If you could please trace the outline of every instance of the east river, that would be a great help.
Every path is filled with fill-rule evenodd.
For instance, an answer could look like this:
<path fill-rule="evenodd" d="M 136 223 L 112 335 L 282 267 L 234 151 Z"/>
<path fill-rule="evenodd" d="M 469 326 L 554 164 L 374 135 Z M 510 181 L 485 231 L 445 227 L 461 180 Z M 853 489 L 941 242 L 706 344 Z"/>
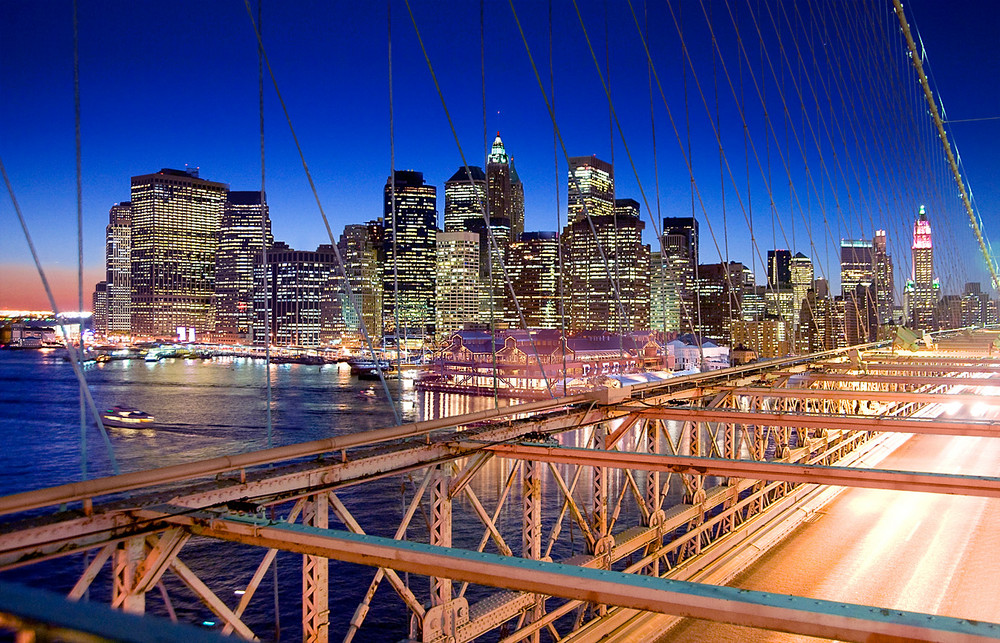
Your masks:
<path fill-rule="evenodd" d="M 129 472 L 265 448 L 267 444 L 266 415 L 266 376 L 272 380 L 272 444 L 279 446 L 393 425 L 394 415 L 378 382 L 359 382 L 345 365 L 272 365 L 269 371 L 261 360 L 218 359 L 210 360 L 115 361 L 86 367 L 85 376 L 99 410 L 122 404 L 155 415 L 155 429 L 108 429 L 120 471 Z M 0 350 L 0 495 L 81 480 L 80 391 L 71 366 L 53 352 Z M 232 608 L 263 555 L 263 550 L 194 539 L 185 546 L 180 557 Z M 342 498 L 367 530 L 391 536 L 418 480 L 397 477 L 344 490 Z M 415 391 L 411 381 L 389 381 L 405 422 L 470 412 L 493 406 L 492 398 Z M 330 562 L 331 634 L 342 634 L 375 570 Z M 282 553 L 277 559 L 280 633 L 281 640 L 301 640 L 301 557 Z M 371 614 L 355 641 L 399 640 L 407 635 L 408 619 L 400 600 L 384 582 L 376 597 Z M 0 579 L 67 592 L 82 572 L 83 557 L 77 556 L 7 571 Z M 243 619 L 264 640 L 276 639 L 274 585 L 270 572 Z M 219 628 L 218 619 L 169 573 L 163 578 L 179 620 Z M 90 421 L 87 428 L 88 478 L 110 475 L 113 470 L 102 438 Z M 108 602 L 110 571 L 106 565 L 92 592 L 91 600 Z M 155 589 L 147 598 L 147 612 L 165 616 L 166 606 Z M 480 484 L 496 487 L 503 484 L 503 472 L 488 473 Z M 500 519 L 519 520 L 521 510 L 515 503 Z M 418 596 L 426 596 L 426 579 L 412 580 Z M 477 541 L 483 527 L 468 526 L 470 537 Z M 456 540 L 467 527 L 456 525 Z M 374 398 L 362 391 L 374 388 Z"/>

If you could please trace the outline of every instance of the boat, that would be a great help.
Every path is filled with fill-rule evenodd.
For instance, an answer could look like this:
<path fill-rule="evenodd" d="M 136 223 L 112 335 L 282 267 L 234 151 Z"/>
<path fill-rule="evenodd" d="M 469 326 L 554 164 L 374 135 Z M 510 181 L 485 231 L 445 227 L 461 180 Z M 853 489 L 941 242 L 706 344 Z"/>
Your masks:
<path fill-rule="evenodd" d="M 352 374 L 363 380 L 375 380 L 379 379 L 379 371 L 386 375 L 391 369 L 390 363 L 386 360 L 379 360 L 377 363 L 370 359 L 357 358 L 348 360 Z"/>
<path fill-rule="evenodd" d="M 116 406 L 106 410 L 102 415 L 105 424 L 113 426 L 123 426 L 130 427 L 153 423 L 155 417 L 143 411 L 133 408 L 125 406 Z"/>
<path fill-rule="evenodd" d="M 372 388 L 364 389 L 358 392 L 357 395 L 358 398 L 366 400 L 372 400 L 376 398 L 378 393 Z"/>

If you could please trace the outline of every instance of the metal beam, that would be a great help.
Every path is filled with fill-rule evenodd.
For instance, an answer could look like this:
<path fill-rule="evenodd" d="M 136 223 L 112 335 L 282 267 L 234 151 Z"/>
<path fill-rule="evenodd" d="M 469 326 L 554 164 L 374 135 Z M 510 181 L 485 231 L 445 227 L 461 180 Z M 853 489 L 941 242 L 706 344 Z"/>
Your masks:
<path fill-rule="evenodd" d="M 982 378 L 946 376 L 900 376 L 878 375 L 861 375 L 845 373 L 834 373 L 810 372 L 804 375 L 811 382 L 859 382 L 879 385 L 884 384 L 895 384 L 919 386 L 939 386 L 943 385 L 960 386 L 1000 386 L 1000 378 Z"/>
<path fill-rule="evenodd" d="M 386 567 L 428 576 L 443 575 L 477 584 L 650 611 L 846 641 L 869 641 L 877 637 L 935 642 L 1000 640 L 1000 625 L 955 618 L 686 582 L 477 552 L 289 524 L 271 525 L 266 521 L 249 518 L 219 519 L 178 515 L 177 520 L 189 523 L 188 528 L 199 535 L 325 557 L 353 563 Z"/>
<path fill-rule="evenodd" d="M 909 392 L 836 390 L 808 388 L 776 389 L 754 387 L 732 389 L 733 396 L 750 396 L 766 398 L 785 398 L 815 400 L 849 400 L 932 404 L 936 403 L 947 404 L 956 402 L 965 403 L 984 403 L 989 405 L 1000 404 L 1000 396 L 965 394 Z"/>
<path fill-rule="evenodd" d="M 101 641 L 117 641 L 121 643 L 147 643 L 151 641 L 166 643 L 222 643 L 231 640 L 203 627 L 171 623 L 165 619 L 146 615 L 141 617 L 115 610 L 98 603 L 81 603 L 67 600 L 55 593 L 8 583 L 0 583 L 0 627 L 38 633 L 40 640 L 56 640 L 77 643 Z"/>
<path fill-rule="evenodd" d="M 994 365 L 960 364 L 938 365 L 907 363 L 889 363 L 869 362 L 865 361 L 860 368 L 848 363 L 822 363 L 815 365 L 826 371 L 842 372 L 847 371 L 859 371 L 863 373 L 873 371 L 924 372 L 976 373 L 983 373 L 996 374 L 1000 373 L 1000 367 Z"/>
<path fill-rule="evenodd" d="M 493 445 L 486 448 L 501 456 L 548 462 L 598 467 L 609 467 L 755 479 L 920 492 L 990 497 L 1000 497 L 1000 477 L 995 477 L 812 465 L 790 463 L 664 455 L 634 452 L 598 451 L 573 447 L 529 445 Z"/>
<path fill-rule="evenodd" d="M 833 416 L 814 414 L 780 413 L 759 411 L 755 412 L 744 412 L 740 410 L 680 408 L 652 408 L 635 411 L 646 417 L 682 422 L 689 421 L 737 423 L 748 425 L 820 429 L 837 429 L 855 431 L 882 431 L 957 436 L 1000 437 L 1000 421 L 942 420 L 938 418 L 899 418 L 879 416 Z"/>

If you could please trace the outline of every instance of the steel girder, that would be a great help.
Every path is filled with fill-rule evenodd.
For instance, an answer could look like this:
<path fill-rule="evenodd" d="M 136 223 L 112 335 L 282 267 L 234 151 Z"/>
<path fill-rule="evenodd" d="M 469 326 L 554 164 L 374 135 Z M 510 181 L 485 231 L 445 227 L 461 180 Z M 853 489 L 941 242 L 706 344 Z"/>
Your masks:
<path fill-rule="evenodd" d="M 853 431 L 884 431 L 908 433 L 947 435 L 953 436 L 1000 437 L 1000 421 L 942 420 L 935 418 L 901 418 L 877 416 L 828 416 L 815 414 L 759 412 L 746 412 L 724 409 L 704 409 L 671 407 L 640 409 L 633 411 L 645 417 L 682 422 L 698 421 L 705 422 L 734 423 L 743 425 L 789 427 L 807 429 L 837 429 Z"/>
<path fill-rule="evenodd" d="M 869 641 L 876 637 L 924 641 L 1000 641 L 1000 625 L 939 616 L 676 581 L 633 574 L 482 553 L 298 525 L 274 524 L 259 519 L 204 516 L 187 527 L 195 534 L 361 564 L 384 567 L 430 576 L 445 573 L 455 579 L 521 591 L 657 612 L 841 640 Z"/>
<path fill-rule="evenodd" d="M 704 475 L 726 476 L 759 480 L 777 480 L 798 483 L 807 483 L 920 492 L 991 497 L 1000 497 L 1000 477 L 995 477 L 812 465 L 784 462 L 741 460 L 614 451 L 596 451 L 571 447 L 527 444 L 504 444 L 484 447 L 500 456 L 547 462 L 599 467 L 611 467 Z"/>

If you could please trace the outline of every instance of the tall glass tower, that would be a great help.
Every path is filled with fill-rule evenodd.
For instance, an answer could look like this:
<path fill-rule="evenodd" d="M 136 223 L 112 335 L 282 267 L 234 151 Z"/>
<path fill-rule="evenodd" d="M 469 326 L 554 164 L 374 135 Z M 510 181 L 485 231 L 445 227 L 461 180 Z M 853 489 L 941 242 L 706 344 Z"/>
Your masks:
<path fill-rule="evenodd" d="M 230 191 L 227 196 L 220 225 L 216 267 L 216 335 L 219 340 L 234 342 L 252 342 L 251 328 L 255 320 L 253 300 L 255 286 L 261 288 L 263 284 L 254 284 L 254 263 L 261 257 L 265 247 L 269 248 L 273 244 L 268 207 L 261 191 Z"/>
<path fill-rule="evenodd" d="M 406 170 L 397 172 L 387 182 L 384 189 L 383 292 L 383 325 L 386 331 L 401 335 L 404 328 L 409 335 L 426 336 L 432 329 L 435 319 L 434 296 L 435 292 L 436 236 L 436 187 L 425 184 L 422 172 Z"/>
<path fill-rule="evenodd" d="M 109 335 L 130 333 L 131 327 L 131 263 L 132 241 L 132 211 L 130 202 L 122 202 L 111 207 L 109 214 L 109 223 L 106 229 L 106 322 L 104 330 Z"/>
<path fill-rule="evenodd" d="M 158 173 L 131 177 L 132 247 L 131 319 L 133 335 L 164 337 L 173 336 L 178 327 L 194 328 L 199 335 L 214 331 L 215 268 L 219 228 L 228 190 L 227 184 L 200 179 L 196 169 L 186 170 L 162 169 Z"/>

